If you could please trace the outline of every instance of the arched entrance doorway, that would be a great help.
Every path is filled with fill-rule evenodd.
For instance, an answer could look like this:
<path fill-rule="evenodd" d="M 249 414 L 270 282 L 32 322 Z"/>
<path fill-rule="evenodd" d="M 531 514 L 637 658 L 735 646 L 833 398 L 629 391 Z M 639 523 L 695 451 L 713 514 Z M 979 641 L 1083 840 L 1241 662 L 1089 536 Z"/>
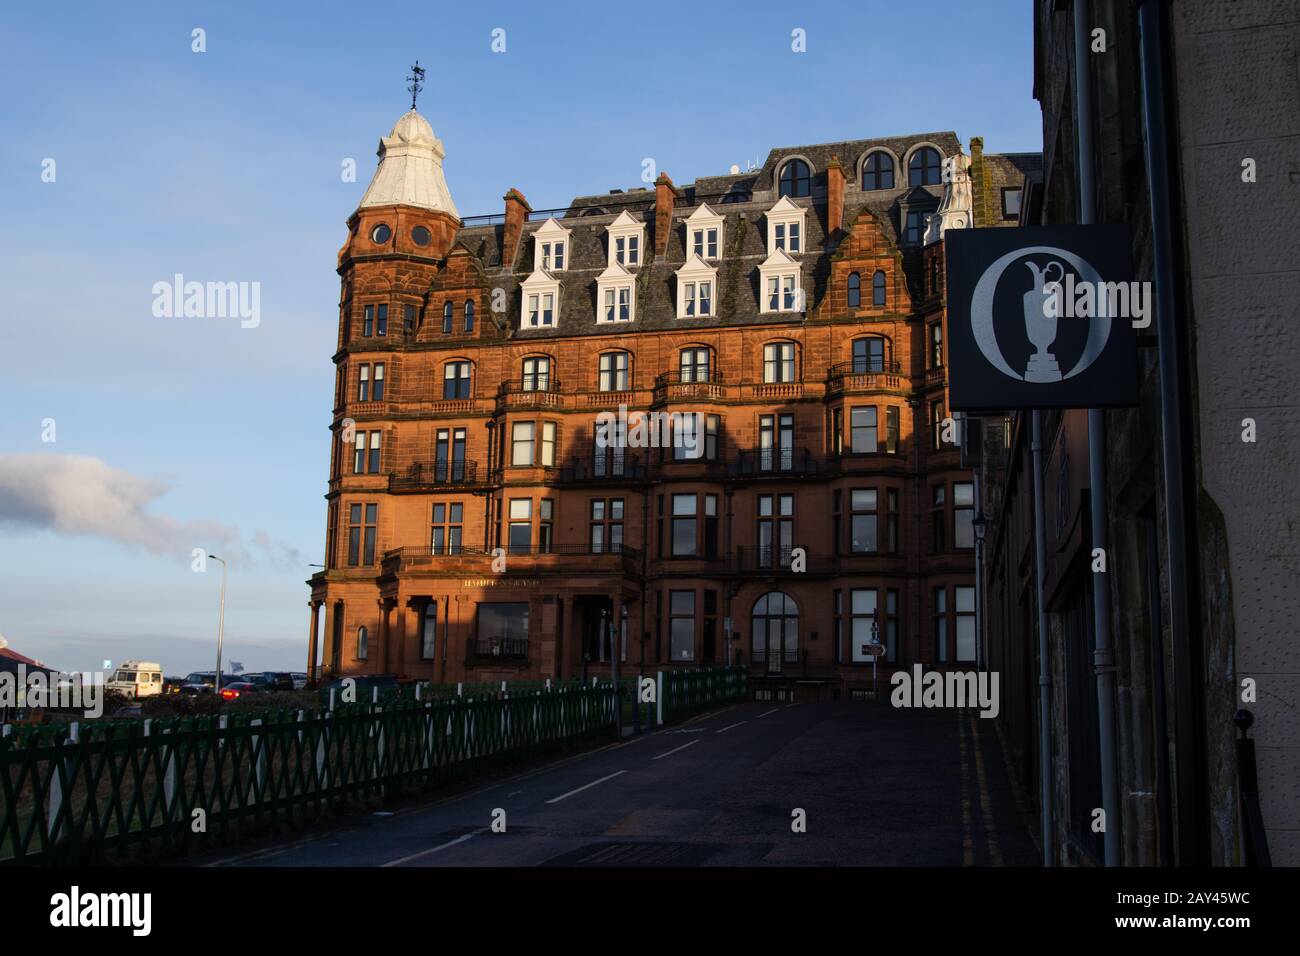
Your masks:
<path fill-rule="evenodd" d="M 760 596 L 753 606 L 751 614 L 752 659 L 755 663 L 766 660 L 768 673 L 780 673 L 784 663 L 798 663 L 798 608 L 794 598 L 782 591 L 773 591 Z"/>

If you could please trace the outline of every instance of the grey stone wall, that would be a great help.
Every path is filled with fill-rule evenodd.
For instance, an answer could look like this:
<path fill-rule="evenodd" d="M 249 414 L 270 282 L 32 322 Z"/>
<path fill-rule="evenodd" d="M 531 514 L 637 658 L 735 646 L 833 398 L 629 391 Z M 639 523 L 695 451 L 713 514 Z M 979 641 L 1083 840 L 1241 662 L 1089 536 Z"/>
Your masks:
<path fill-rule="evenodd" d="M 1300 865 L 1300 529 L 1300 401 L 1294 391 L 1300 360 L 1300 288 L 1295 231 L 1300 215 L 1300 7 L 1291 0 L 1256 0 L 1248 3 L 1200 2 L 1171 4 L 1180 134 L 1178 147 L 1186 209 L 1185 244 L 1192 306 L 1199 416 L 1198 447 L 1203 493 L 1200 504 L 1203 602 L 1210 639 L 1207 649 L 1207 726 L 1216 731 L 1238 705 L 1240 680 L 1253 677 L 1259 690 L 1254 712 L 1263 815 L 1274 865 Z M 1220 754 L 1208 764 L 1212 788 L 1219 796 L 1210 810 L 1225 862 L 1231 862 L 1235 808 L 1225 785 L 1235 771 L 1230 754 Z M 1256 182 L 1242 182 L 1243 160 L 1255 160 Z M 1242 441 L 1244 419 L 1255 421 L 1257 441 Z"/>

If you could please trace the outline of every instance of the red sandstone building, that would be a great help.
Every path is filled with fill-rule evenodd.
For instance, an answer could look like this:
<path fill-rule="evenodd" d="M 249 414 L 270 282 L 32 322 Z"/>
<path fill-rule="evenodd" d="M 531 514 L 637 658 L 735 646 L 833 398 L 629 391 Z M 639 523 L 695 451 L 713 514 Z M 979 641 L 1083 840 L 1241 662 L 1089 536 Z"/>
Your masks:
<path fill-rule="evenodd" d="M 774 150 L 761 168 L 677 186 L 662 173 L 651 188 L 575 198 L 566 208 L 535 212 L 517 189 L 506 192 L 504 214 L 460 219 L 442 174 L 443 146 L 414 109 L 380 142 L 380 166 L 354 215 L 338 261 L 341 289 L 325 570 L 311 577 L 311 661 L 330 675 L 381 674 L 439 682 L 607 675 L 615 651 L 624 673 L 727 662 L 747 664 L 757 689 L 839 697 L 871 684 L 873 635 L 885 646 L 884 668 L 975 661 L 973 491 L 946 420 L 942 228 L 1014 224 L 1023 174 L 1039 157 L 986 155 L 974 139 L 965 195 L 943 185 L 945 161 L 962 150 L 954 133 L 939 133 Z M 600 428 L 599 414 L 626 410 L 624 430 Z"/>

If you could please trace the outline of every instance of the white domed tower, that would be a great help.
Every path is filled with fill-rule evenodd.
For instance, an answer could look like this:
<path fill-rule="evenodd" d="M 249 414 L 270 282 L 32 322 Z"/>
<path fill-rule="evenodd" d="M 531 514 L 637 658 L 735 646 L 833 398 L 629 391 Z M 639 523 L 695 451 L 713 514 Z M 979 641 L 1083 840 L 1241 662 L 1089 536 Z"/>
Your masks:
<path fill-rule="evenodd" d="M 461 222 L 444 177 L 443 164 L 445 149 L 426 119 L 413 108 L 397 120 L 388 136 L 381 138 L 378 148 L 379 164 L 355 212 L 349 221 L 350 237 L 344 253 L 369 255 L 387 252 L 441 260 L 450 248 Z"/>

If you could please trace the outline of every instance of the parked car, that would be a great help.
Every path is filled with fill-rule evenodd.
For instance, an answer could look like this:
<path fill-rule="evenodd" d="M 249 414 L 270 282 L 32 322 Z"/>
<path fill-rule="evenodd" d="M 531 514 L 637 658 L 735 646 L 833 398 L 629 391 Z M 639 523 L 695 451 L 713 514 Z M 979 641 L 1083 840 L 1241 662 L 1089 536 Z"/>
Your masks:
<path fill-rule="evenodd" d="M 223 683 L 220 694 L 223 700 L 233 700 L 246 695 L 264 692 L 264 688 L 257 682 L 236 680 L 228 684 Z"/>
<path fill-rule="evenodd" d="M 192 672 L 185 677 L 180 689 L 181 693 L 191 696 L 196 696 L 201 694 L 212 693 L 215 683 L 215 671 L 202 671 L 200 672 Z M 243 679 L 241 675 L 223 674 L 221 680 L 222 686 L 241 681 Z"/>
<path fill-rule="evenodd" d="M 161 664 L 149 661 L 128 660 L 118 667 L 113 674 L 105 683 L 105 689 L 131 699 L 138 699 L 160 695 L 163 690 L 163 680 Z"/>
<path fill-rule="evenodd" d="M 164 678 L 162 692 L 164 696 L 177 695 L 181 693 L 186 678 L 170 676 Z"/>

